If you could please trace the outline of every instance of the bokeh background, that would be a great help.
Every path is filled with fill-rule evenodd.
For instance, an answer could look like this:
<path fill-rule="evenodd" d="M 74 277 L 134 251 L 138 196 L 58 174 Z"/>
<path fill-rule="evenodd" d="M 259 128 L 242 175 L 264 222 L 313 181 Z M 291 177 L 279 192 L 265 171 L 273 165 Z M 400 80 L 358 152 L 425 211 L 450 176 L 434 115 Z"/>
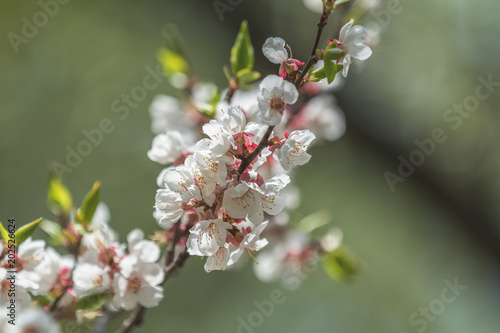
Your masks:
<path fill-rule="evenodd" d="M 500 86 L 454 129 L 443 117 L 454 104 L 460 104 L 475 92 L 479 76 L 500 82 L 500 2 L 493 0 L 401 1 L 402 12 L 383 17 L 369 13 L 362 20 L 384 27 L 373 56 L 363 64 L 355 63 L 343 90 L 336 94 L 347 120 L 347 134 L 338 141 L 314 147 L 312 162 L 296 171 L 296 181 L 301 188 L 303 201 L 296 214 L 305 215 L 327 207 L 335 217 L 332 224 L 343 229 L 346 243 L 365 261 L 365 271 L 350 284 L 334 283 L 320 268 L 305 278 L 299 290 L 285 292 L 286 299 L 254 332 L 414 333 L 420 328 L 409 324 L 409 316 L 439 297 L 447 279 L 469 287 L 421 332 L 436 333 L 498 332 L 500 327 L 500 153 L 499 114 Z M 162 166 L 149 161 L 146 155 L 152 140 L 148 107 L 155 95 L 171 91 L 165 80 L 122 120 L 111 109 L 111 102 L 141 83 L 148 67 L 156 67 L 155 53 L 163 44 L 161 32 L 166 24 L 175 23 L 183 35 L 197 76 L 224 85 L 222 66 L 228 63 L 229 51 L 241 20 L 247 19 L 256 51 L 256 69 L 266 74 L 276 70 L 258 50 L 268 36 L 282 36 L 293 48 L 295 58 L 306 58 L 315 35 L 317 15 L 307 10 L 300 0 L 246 0 L 219 18 L 210 0 L 175 1 L 74 1 L 60 6 L 59 12 L 15 53 L 7 35 L 12 32 L 20 35 L 24 17 L 30 19 L 41 7 L 37 1 L 3 1 L 0 5 L 0 206 L 0 220 L 16 217 L 19 225 L 50 214 L 45 204 L 49 162 L 64 162 L 67 146 L 74 148 L 84 138 L 82 131 L 97 128 L 102 118 L 110 118 L 115 127 L 80 165 L 62 178 L 79 201 L 97 179 L 103 183 L 102 198 L 111 208 L 112 224 L 122 237 L 136 226 L 152 233 L 157 227 L 152 216 L 157 175 Z M 237 332 L 239 316 L 245 318 L 256 309 L 253 302 L 268 299 L 272 289 L 283 288 L 278 284 L 262 284 L 253 274 L 250 262 L 244 269 L 205 274 L 200 260 L 192 259 L 177 277 L 167 283 L 164 303 L 148 312 L 145 323 L 137 332 Z M 417 148 L 414 141 L 429 138 L 435 128 L 442 128 L 448 137 L 404 182 L 398 182 L 392 192 L 383 173 L 397 173 L 400 155 L 406 158 Z M 334 23 L 325 31 L 334 38 Z M 119 326 L 121 317 L 110 328 L 110 333 Z"/>

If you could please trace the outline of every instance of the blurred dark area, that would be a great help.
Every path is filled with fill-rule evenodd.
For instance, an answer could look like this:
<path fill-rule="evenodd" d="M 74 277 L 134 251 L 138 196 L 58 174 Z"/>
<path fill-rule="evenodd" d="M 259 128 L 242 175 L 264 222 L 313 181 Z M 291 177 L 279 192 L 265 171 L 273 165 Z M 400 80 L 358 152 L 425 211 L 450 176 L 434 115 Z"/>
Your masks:
<path fill-rule="evenodd" d="M 286 300 L 252 332 L 437 333 L 498 332 L 500 325 L 498 310 L 500 306 L 500 118 L 500 46 L 498 42 L 500 2 L 491 0 L 404 1 L 398 2 L 400 10 L 390 12 L 387 2 L 365 14 L 358 23 L 381 28 L 380 41 L 373 49 L 373 56 L 365 62 L 354 62 L 342 89 L 334 94 L 346 116 L 347 132 L 340 140 L 313 147 L 311 163 L 297 170 L 293 178 L 301 190 L 302 203 L 295 214 L 299 217 L 327 208 L 335 216 L 331 224 L 344 230 L 345 243 L 365 261 L 365 270 L 351 285 L 332 282 L 320 268 L 308 276 L 297 291 L 284 290 Z M 112 103 L 141 83 L 148 70 L 156 68 L 155 52 L 163 45 L 162 30 L 167 24 L 175 24 L 183 36 L 196 75 L 223 88 L 227 84 L 221 67 L 229 63 L 229 53 L 241 21 L 247 19 L 256 54 L 256 69 L 265 74 L 278 71 L 260 52 L 262 43 L 270 36 L 284 38 L 293 50 L 294 58 L 306 60 L 315 37 L 318 14 L 308 11 L 301 0 L 243 1 L 219 18 L 212 1 L 105 1 L 95 2 L 72 1 L 64 5 L 27 41 L 13 47 L 11 33 L 21 35 L 25 18 L 29 20 L 42 9 L 37 1 L 3 2 L 0 6 L 0 33 L 2 37 L 0 57 L 0 221 L 13 217 L 21 224 L 51 215 L 45 205 L 49 164 L 55 161 L 64 163 L 69 149 L 75 149 L 86 132 L 98 127 L 103 118 L 110 119 L 114 129 L 74 167 L 62 176 L 78 202 L 97 179 L 102 182 L 102 199 L 111 208 L 111 225 L 123 237 L 136 226 L 150 233 L 158 228 L 152 216 L 157 175 L 162 168 L 146 157 L 152 138 L 148 108 L 154 96 L 173 92 L 165 79 L 123 118 L 113 112 Z M 245 318 L 280 284 L 262 284 L 253 274 L 251 261 L 242 269 L 205 274 L 200 260 L 192 259 L 166 287 L 164 303 L 148 312 L 145 323 L 137 332 L 238 332 L 238 317 Z M 456 281 L 466 288 L 428 320 L 420 310 L 437 306 L 444 290 Z M 324 41 L 336 36 L 342 22 L 340 12 L 325 29 Z M 110 333 L 119 326 L 121 317 L 110 327 Z"/>

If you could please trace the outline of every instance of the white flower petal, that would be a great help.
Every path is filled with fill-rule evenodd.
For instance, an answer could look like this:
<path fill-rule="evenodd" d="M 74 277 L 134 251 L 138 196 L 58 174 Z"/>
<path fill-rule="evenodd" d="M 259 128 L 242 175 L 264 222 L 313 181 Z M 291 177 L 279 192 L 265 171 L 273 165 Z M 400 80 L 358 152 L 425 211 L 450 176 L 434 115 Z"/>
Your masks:
<path fill-rule="evenodd" d="M 282 38 L 276 37 L 269 37 L 265 42 L 262 48 L 263 53 L 272 63 L 276 64 L 280 64 L 288 58 L 288 53 L 285 48 L 286 42 Z"/>

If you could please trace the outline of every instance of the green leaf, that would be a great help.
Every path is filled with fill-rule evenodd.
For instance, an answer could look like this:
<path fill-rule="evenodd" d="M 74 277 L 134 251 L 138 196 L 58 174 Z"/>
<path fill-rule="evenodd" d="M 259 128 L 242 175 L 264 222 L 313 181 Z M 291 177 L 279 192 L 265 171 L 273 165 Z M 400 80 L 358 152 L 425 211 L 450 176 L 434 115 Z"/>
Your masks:
<path fill-rule="evenodd" d="M 331 49 L 336 48 L 337 44 L 337 41 L 335 40 L 333 41 L 327 45 L 326 49 L 325 47 L 325 52 Z"/>
<path fill-rule="evenodd" d="M 251 71 L 253 70 L 247 68 L 241 70 L 236 73 L 236 75 L 239 81 L 242 85 L 248 85 L 259 79 L 261 75 L 260 73 L 256 71 Z"/>
<path fill-rule="evenodd" d="M 225 75 L 229 83 L 230 81 L 231 83 L 232 76 L 231 72 L 228 66 L 226 65 L 224 65 L 223 68 L 224 75 Z"/>
<path fill-rule="evenodd" d="M 326 210 L 321 210 L 307 216 L 300 220 L 298 224 L 298 228 L 302 231 L 307 234 L 319 228 L 328 224 L 332 219 L 332 215 L 330 211 Z"/>
<path fill-rule="evenodd" d="M 232 72 L 236 74 L 243 69 L 252 69 L 254 65 L 254 50 L 251 42 L 250 37 L 248 30 L 248 25 L 246 21 L 242 21 L 239 32 L 237 36 L 234 44 L 231 50 L 231 55 L 230 60 Z"/>
<path fill-rule="evenodd" d="M 7 244 L 9 239 L 10 239 L 9 235 L 10 235 L 8 231 L 4 228 L 2 223 L 0 221 L 0 232 L 3 239 L 6 244 Z"/>
<path fill-rule="evenodd" d="M 211 104 L 199 102 L 198 101 L 195 105 L 196 109 L 204 116 L 211 119 L 215 117 L 216 111 L 215 106 Z"/>
<path fill-rule="evenodd" d="M 47 295 L 31 295 L 31 300 L 36 303 L 37 303 L 37 305 L 41 307 L 46 306 L 51 304 L 53 300 Z"/>
<path fill-rule="evenodd" d="M 58 216 L 63 214 L 68 217 L 71 212 L 72 206 L 72 199 L 71 195 L 69 191 L 61 181 L 53 174 L 50 175 L 49 184 L 47 202 L 48 206 L 52 213 Z"/>
<path fill-rule="evenodd" d="M 325 59 L 324 63 L 324 67 L 327 80 L 328 84 L 332 83 L 334 79 L 337 72 L 337 66 L 335 62 L 333 61 L 327 60 Z"/>
<path fill-rule="evenodd" d="M 349 1 L 351 0 L 337 0 L 334 5 L 334 9 L 335 8 L 340 5 Z"/>
<path fill-rule="evenodd" d="M 63 244 L 64 236 L 63 229 L 58 223 L 45 219 L 40 223 L 40 228 L 49 235 L 51 244 L 54 245 L 59 245 Z"/>
<path fill-rule="evenodd" d="M 38 219 L 25 225 L 18 229 L 15 233 L 15 238 L 16 246 L 18 246 L 24 242 L 27 238 L 31 236 L 38 226 L 42 220 L 42 218 Z"/>
<path fill-rule="evenodd" d="M 324 68 L 323 67 L 315 71 L 310 75 L 310 79 L 308 79 L 312 82 L 318 82 L 323 79 L 326 78 L 326 73 Z"/>
<path fill-rule="evenodd" d="M 78 211 L 78 218 L 81 224 L 88 226 L 94 214 L 96 209 L 99 202 L 100 182 L 95 182 L 92 188 L 88 193 L 84 199 L 81 206 Z"/>
<path fill-rule="evenodd" d="M 325 61 L 328 60 L 336 60 L 344 56 L 345 55 L 345 51 L 341 49 L 336 48 L 332 48 L 330 49 L 325 51 Z M 334 43 L 330 44 L 331 45 Z"/>
<path fill-rule="evenodd" d="M 79 299 L 78 300 L 76 305 L 79 310 L 93 311 L 97 311 L 101 309 L 108 301 L 109 300 L 111 295 L 108 292 L 106 293 L 97 294 L 85 296 Z"/>
<path fill-rule="evenodd" d="M 333 280 L 341 282 L 348 282 L 352 281 L 353 277 L 359 273 L 361 269 L 361 265 L 360 261 L 353 252 L 346 247 L 347 246 L 342 245 L 336 250 L 330 253 L 327 253 L 326 256 L 322 262 L 323 267 L 326 272 Z"/>
<path fill-rule="evenodd" d="M 169 49 L 164 48 L 159 50 L 157 54 L 157 58 L 159 61 L 165 73 L 169 75 L 177 73 L 182 73 L 188 75 L 189 73 L 189 65 L 182 55 Z"/>

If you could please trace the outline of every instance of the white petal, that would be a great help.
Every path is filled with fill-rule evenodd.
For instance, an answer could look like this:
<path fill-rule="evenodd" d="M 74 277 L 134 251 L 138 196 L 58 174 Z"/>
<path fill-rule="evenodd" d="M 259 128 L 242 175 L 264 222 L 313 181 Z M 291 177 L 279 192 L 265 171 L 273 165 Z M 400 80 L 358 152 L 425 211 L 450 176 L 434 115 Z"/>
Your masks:
<path fill-rule="evenodd" d="M 286 60 L 288 56 L 287 50 L 285 48 L 286 42 L 282 38 L 276 37 L 269 37 L 265 42 L 262 48 L 263 53 L 272 63 L 279 64 Z"/>
<path fill-rule="evenodd" d="M 206 272 L 209 272 L 213 270 L 224 270 L 227 266 L 229 259 L 229 252 L 227 248 L 223 247 L 221 247 L 214 255 L 209 257 L 206 262 L 204 266 Z"/>
<path fill-rule="evenodd" d="M 160 286 L 154 286 L 156 287 L 149 286 L 145 286 L 139 290 L 137 294 L 139 303 L 146 308 L 149 308 L 157 306 L 163 298 L 163 288 Z"/>
<path fill-rule="evenodd" d="M 283 100 L 286 104 L 293 104 L 297 101 L 299 94 L 297 89 L 294 84 L 291 83 L 291 82 L 283 80 L 282 92 Z"/>
<path fill-rule="evenodd" d="M 354 22 L 354 19 L 350 18 L 352 19 L 342 27 L 340 32 L 339 35 L 339 41 L 343 43 L 344 42 L 347 35 L 350 29 Z"/>

